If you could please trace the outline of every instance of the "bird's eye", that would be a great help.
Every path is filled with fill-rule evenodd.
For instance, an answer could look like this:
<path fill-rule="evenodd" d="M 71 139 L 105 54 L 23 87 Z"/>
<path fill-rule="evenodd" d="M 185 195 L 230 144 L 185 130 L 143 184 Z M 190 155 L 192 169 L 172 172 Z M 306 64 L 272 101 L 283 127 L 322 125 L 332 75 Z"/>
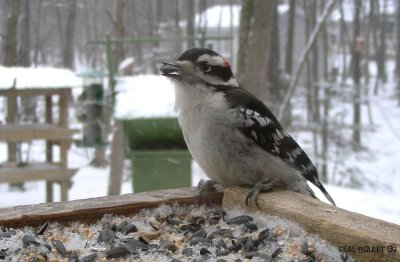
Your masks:
<path fill-rule="evenodd" d="M 210 72 L 211 71 L 211 67 L 208 63 L 204 62 L 200 62 L 202 63 L 198 63 L 197 65 L 200 71 L 202 71 L 204 73 Z"/>

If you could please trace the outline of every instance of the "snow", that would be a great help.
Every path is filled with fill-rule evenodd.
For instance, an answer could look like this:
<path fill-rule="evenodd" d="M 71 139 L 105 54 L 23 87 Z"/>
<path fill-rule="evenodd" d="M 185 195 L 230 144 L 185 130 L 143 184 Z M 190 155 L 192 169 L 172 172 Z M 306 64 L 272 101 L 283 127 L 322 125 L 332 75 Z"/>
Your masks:
<path fill-rule="evenodd" d="M 396 1 L 393 1 L 380 0 L 378 4 L 379 5 L 374 7 L 380 11 L 378 12 L 383 12 L 385 11 L 388 15 L 392 15 L 396 13 Z M 353 20 L 354 12 L 355 14 L 355 9 L 354 2 L 350 1 L 343 1 L 342 5 L 343 5 L 343 17 L 346 22 L 349 22 Z M 330 18 L 333 21 L 338 21 L 341 19 L 341 15 L 339 10 L 340 9 L 336 8 L 332 11 Z M 370 4 L 365 1 L 365 3 L 363 2 L 361 7 L 362 9 L 362 13 L 367 14 L 370 12 Z M 386 8 L 385 5 L 385 1 L 387 2 Z"/>
<path fill-rule="evenodd" d="M 398 202 L 400 195 L 400 171 L 398 167 L 400 140 L 398 136 L 400 132 L 400 110 L 392 96 L 394 91 L 392 81 L 381 91 L 379 96 L 371 101 L 375 125 L 375 131 L 363 131 L 363 142 L 369 153 L 363 152 L 353 153 L 347 160 L 346 164 L 359 168 L 362 174 L 372 180 L 375 185 L 352 189 L 338 186 L 326 185 L 327 189 L 339 207 L 390 222 L 400 224 L 400 206 Z M 151 75 L 142 75 L 138 76 L 118 78 L 117 90 L 119 93 L 117 99 L 116 116 L 119 118 L 130 117 L 175 116 L 174 108 L 174 89 L 170 81 L 161 76 Z M 69 193 L 70 200 L 104 196 L 107 194 L 109 168 L 95 168 L 88 165 L 93 155 L 93 150 L 73 147 L 69 152 L 69 167 L 80 169 L 73 178 L 73 183 Z M 30 69 L 26 71 L 17 68 L 8 70 L 4 78 L 0 79 L 2 85 L 13 79 L 9 74 L 13 71 L 15 76 L 23 76 L 26 80 L 30 74 L 31 80 L 24 84 L 33 83 L 38 86 L 60 86 L 69 83 L 77 83 L 77 78 L 71 71 L 60 69 Z M 0 184 L 0 207 L 5 207 L 41 203 L 45 201 L 45 183 L 41 181 L 25 183 L 25 192 L 10 191 L 8 184 Z M 32 152 L 30 157 L 30 161 L 40 161 L 43 156 L 44 148 L 43 144 L 34 142 L 31 147 Z M 199 180 L 206 176 L 194 162 L 192 176 L 192 184 L 196 185 Z M 132 192 L 129 169 L 123 180 L 122 190 L 123 194 Z M 7 155 L 5 143 L 0 143 L 0 162 L 4 162 Z M 59 201 L 59 188 L 57 187 L 54 193 L 55 201 Z M 70 114 L 72 126 L 77 122 L 73 118 L 74 114 Z M 42 72 L 34 75 L 31 70 L 38 70 Z M 318 196 L 323 199 L 322 194 L 314 188 Z M 58 82 L 53 78 L 55 74 L 59 74 Z"/>
<path fill-rule="evenodd" d="M 82 78 L 78 77 L 75 73 L 68 69 L 51 68 L 45 67 L 33 68 L 11 67 L 6 67 L 0 66 L 0 88 L 11 88 L 15 79 L 16 81 L 16 88 L 37 88 L 44 87 L 42 88 L 67 87 L 78 87 L 82 86 Z"/>
<path fill-rule="evenodd" d="M 174 88 L 170 80 L 162 76 L 152 75 L 140 75 L 135 77 L 124 77 L 118 78 L 118 82 L 116 87 L 117 93 L 118 91 L 115 113 L 116 118 L 148 117 L 161 117 L 176 116 L 174 109 L 174 101 L 175 99 Z"/>
<path fill-rule="evenodd" d="M 119 64 L 118 69 L 119 71 L 123 70 L 128 67 L 135 63 L 135 61 L 134 57 L 129 57 L 125 59 Z"/>
<path fill-rule="evenodd" d="M 208 8 L 200 14 L 196 15 L 195 19 L 195 23 L 199 25 L 199 27 L 204 27 L 206 26 L 210 28 L 215 28 L 219 27 L 224 28 L 228 28 L 232 25 L 230 24 L 231 16 L 231 7 L 226 5 L 218 6 L 219 5 Z M 232 23 L 233 27 L 239 27 L 240 18 L 240 9 L 241 9 L 240 5 L 232 5 Z"/>

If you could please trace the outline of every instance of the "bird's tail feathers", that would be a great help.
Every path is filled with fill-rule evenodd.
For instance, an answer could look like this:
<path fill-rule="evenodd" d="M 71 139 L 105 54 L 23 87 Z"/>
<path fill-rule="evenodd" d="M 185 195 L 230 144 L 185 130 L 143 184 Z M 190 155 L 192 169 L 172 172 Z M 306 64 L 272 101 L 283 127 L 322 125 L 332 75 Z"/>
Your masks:
<path fill-rule="evenodd" d="M 330 195 L 329 194 L 324 187 L 317 178 L 314 178 L 314 183 L 321 191 L 328 200 L 332 205 L 336 206 L 336 205 L 334 201 Z"/>

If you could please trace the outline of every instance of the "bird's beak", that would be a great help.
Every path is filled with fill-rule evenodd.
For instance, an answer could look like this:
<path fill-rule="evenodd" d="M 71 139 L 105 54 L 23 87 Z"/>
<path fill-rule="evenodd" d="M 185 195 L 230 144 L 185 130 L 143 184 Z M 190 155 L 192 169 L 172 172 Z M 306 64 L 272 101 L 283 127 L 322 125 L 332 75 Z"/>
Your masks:
<path fill-rule="evenodd" d="M 174 63 L 171 63 L 163 62 L 162 66 L 160 68 L 161 74 L 164 76 L 171 78 L 179 79 L 181 76 L 181 68 L 178 64 Z"/>

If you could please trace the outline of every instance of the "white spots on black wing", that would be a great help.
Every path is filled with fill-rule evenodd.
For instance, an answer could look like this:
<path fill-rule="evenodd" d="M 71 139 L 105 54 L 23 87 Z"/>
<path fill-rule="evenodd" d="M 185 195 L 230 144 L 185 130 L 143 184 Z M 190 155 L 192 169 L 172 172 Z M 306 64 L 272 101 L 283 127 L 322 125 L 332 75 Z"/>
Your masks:
<path fill-rule="evenodd" d="M 258 139 L 257 134 L 253 129 L 251 132 L 251 134 L 255 141 L 256 140 Z"/>
<path fill-rule="evenodd" d="M 304 152 L 300 149 L 302 148 L 296 147 L 298 148 L 293 149 L 290 154 L 293 159 L 297 158 L 297 157 L 303 153 Z"/>
<path fill-rule="evenodd" d="M 280 145 L 283 139 L 287 137 L 288 136 L 285 136 L 283 132 L 282 133 L 280 129 L 276 129 L 274 130 L 276 131 L 271 134 L 273 138 L 275 143 L 278 145 Z"/>
<path fill-rule="evenodd" d="M 273 147 L 272 152 L 278 155 L 280 154 L 280 150 L 278 146 L 279 145 L 274 144 L 274 149 Z"/>
<path fill-rule="evenodd" d="M 287 161 L 291 164 L 293 165 L 295 163 L 295 159 L 292 154 L 288 153 L 287 154 Z"/>
<path fill-rule="evenodd" d="M 254 111 L 250 109 L 246 109 L 246 114 L 249 116 L 253 116 Z"/>
<path fill-rule="evenodd" d="M 276 132 L 277 135 L 280 141 L 281 140 L 284 138 L 284 134 L 280 131 L 282 130 L 277 129 Z"/>
<path fill-rule="evenodd" d="M 262 127 L 264 127 L 270 125 L 272 122 L 269 118 L 265 117 L 259 117 L 259 122 Z"/>
<path fill-rule="evenodd" d="M 301 165 L 302 171 L 301 169 L 301 173 L 306 174 L 306 173 L 310 173 L 316 170 L 315 169 L 315 168 L 313 164 L 311 163 L 307 164 L 305 167 L 305 165 Z"/>

